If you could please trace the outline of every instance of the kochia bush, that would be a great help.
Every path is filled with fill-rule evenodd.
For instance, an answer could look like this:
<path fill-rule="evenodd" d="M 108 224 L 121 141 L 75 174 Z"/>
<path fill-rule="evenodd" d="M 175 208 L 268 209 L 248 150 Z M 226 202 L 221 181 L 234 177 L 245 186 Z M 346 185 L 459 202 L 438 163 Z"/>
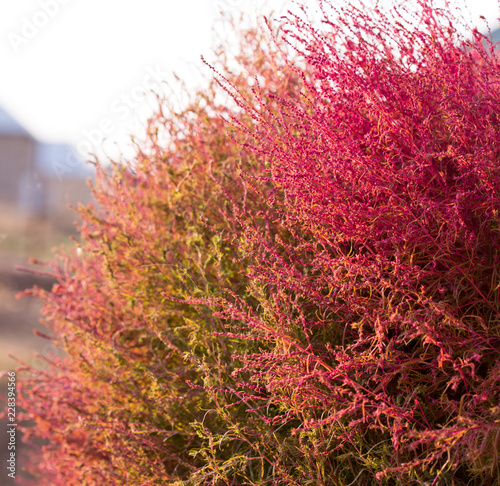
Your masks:
<path fill-rule="evenodd" d="M 26 434 L 48 438 L 37 484 L 316 485 L 428 484 L 479 485 L 500 483 L 500 239 L 500 65 L 492 47 L 475 31 L 467 43 L 457 32 L 452 14 L 421 1 L 413 16 L 403 9 L 390 14 L 348 6 L 337 11 L 324 1 L 320 28 L 290 13 L 280 33 L 268 42 L 253 31 L 244 37 L 239 73 L 216 68 L 217 85 L 231 95 L 232 103 L 221 104 L 216 85 L 196 97 L 184 113 L 172 113 L 163 103 L 148 125 L 147 140 L 140 144 L 132 168 L 117 164 L 110 175 L 100 168 L 96 191 L 99 209 L 84 210 L 79 248 L 60 254 L 53 265 L 58 281 L 51 292 L 33 291 L 45 300 L 45 319 L 69 357 L 51 362 L 47 372 L 30 371 L 23 379 L 22 404 L 38 425 Z"/>

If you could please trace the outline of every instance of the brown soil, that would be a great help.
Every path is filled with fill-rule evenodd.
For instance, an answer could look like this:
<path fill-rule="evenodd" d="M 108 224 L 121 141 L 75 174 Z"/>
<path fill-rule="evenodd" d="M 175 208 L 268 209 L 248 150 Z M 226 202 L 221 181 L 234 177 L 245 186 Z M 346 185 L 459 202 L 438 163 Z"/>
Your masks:
<path fill-rule="evenodd" d="M 29 256 L 46 261 L 51 255 L 51 248 L 62 243 L 71 244 L 68 233 L 64 233 L 43 220 L 29 220 L 20 214 L 0 212 L 0 373 L 13 370 L 20 365 L 12 358 L 14 357 L 37 369 L 42 369 L 47 366 L 42 356 L 61 355 L 62 351 L 56 348 L 47 340 L 33 335 L 34 328 L 51 334 L 40 322 L 41 302 L 29 297 L 17 298 L 18 293 L 35 285 L 50 290 L 54 281 L 48 277 L 36 275 L 16 270 L 15 266 L 38 268 L 28 263 Z M 0 461 L 2 465 L 0 476 L 0 484 L 17 484 L 7 476 L 6 461 L 8 456 L 6 426 L 6 419 L 0 419 Z M 23 467 L 36 460 L 34 455 L 21 441 L 21 435 L 19 430 L 16 437 L 16 477 L 26 476 L 22 471 Z M 7 380 L 4 376 L 0 381 L 0 395 L 5 397 L 7 393 Z M 0 417 L 6 410 L 6 402 L 0 399 Z M 18 381 L 22 379 L 22 375 L 17 377 Z"/>

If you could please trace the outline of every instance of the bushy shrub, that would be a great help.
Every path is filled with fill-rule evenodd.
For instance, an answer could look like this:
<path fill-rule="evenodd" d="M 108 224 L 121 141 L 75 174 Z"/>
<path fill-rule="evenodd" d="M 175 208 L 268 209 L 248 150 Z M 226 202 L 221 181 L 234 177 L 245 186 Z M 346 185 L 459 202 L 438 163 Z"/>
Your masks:
<path fill-rule="evenodd" d="M 22 404 L 38 426 L 26 429 L 27 435 L 47 438 L 36 484 L 328 485 L 499 484 L 500 410 L 500 241 L 498 237 L 500 201 L 500 60 L 481 35 L 473 31 L 469 42 L 459 35 L 453 15 L 423 0 L 413 12 L 402 9 L 387 13 L 347 5 L 337 10 L 323 1 L 320 27 L 290 13 L 280 33 L 268 38 L 251 31 L 244 37 L 238 72 L 223 66 L 214 69 L 216 81 L 181 113 L 170 112 L 163 102 L 147 127 L 147 139 L 139 144 L 133 166 L 115 164 L 110 174 L 100 167 L 95 192 L 99 209 L 82 209 L 81 240 L 75 248 L 58 254 L 53 266 L 58 282 L 51 292 L 31 291 L 45 300 L 44 318 L 68 358 L 51 360 L 46 371 L 30 370 L 22 379 Z M 222 104 L 224 89 L 232 98 Z"/>

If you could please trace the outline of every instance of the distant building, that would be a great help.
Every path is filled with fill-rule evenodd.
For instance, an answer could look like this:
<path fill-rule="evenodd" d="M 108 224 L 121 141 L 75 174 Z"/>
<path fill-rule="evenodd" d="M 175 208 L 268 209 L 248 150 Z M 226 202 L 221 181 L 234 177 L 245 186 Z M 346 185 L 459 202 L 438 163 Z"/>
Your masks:
<path fill-rule="evenodd" d="M 492 38 L 493 44 L 500 42 L 500 28 L 495 30 L 492 33 Z M 498 50 L 498 47 L 497 48 Z"/>
<path fill-rule="evenodd" d="M 30 134 L 10 115 L 0 107 L 0 204 L 2 211 L 12 211 L 29 217 L 49 219 L 61 227 L 69 227 L 76 218 L 75 213 L 67 209 L 68 204 L 87 203 L 92 199 L 86 180 L 92 173 L 70 145 L 41 143 Z"/>
<path fill-rule="evenodd" d="M 496 52 L 500 51 L 500 44 L 498 44 L 500 41 L 500 28 L 491 31 L 491 41 L 494 47 Z M 489 43 L 485 40 L 483 40 L 483 43 L 484 47 L 488 48 L 489 47 Z M 486 37 L 490 37 L 489 36 L 486 32 Z"/>

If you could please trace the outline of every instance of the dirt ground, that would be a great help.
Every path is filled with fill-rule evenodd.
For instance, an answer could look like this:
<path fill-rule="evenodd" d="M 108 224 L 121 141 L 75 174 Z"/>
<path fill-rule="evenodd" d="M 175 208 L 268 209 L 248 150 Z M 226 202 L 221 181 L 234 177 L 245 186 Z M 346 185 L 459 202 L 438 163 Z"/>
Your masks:
<path fill-rule="evenodd" d="M 44 367 L 44 360 L 39 356 L 49 356 L 54 353 L 62 353 L 47 340 L 34 335 L 33 330 L 48 331 L 40 322 L 40 312 L 42 303 L 33 298 L 15 298 L 18 293 L 35 285 L 51 290 L 54 281 L 48 277 L 40 276 L 16 270 L 16 266 L 36 268 L 28 263 L 29 256 L 45 261 L 50 258 L 52 248 L 62 243 L 71 244 L 68 238 L 70 231 L 56 227 L 43 220 L 30 220 L 20 215 L 0 211 L 0 372 L 11 371 L 20 365 L 11 356 L 18 358 L 29 365 L 39 369 Z M 6 476 L 7 444 L 8 440 L 6 419 L 0 419 L 0 459 L 2 466 L 0 477 L 0 484 L 17 484 Z M 19 432 L 16 436 L 16 472 L 18 477 L 23 476 L 22 469 L 27 463 L 36 460 L 23 444 Z M 7 393 L 7 380 L 4 376 L 0 381 L 0 395 L 5 397 Z M 0 400 L 0 414 L 6 411 L 6 403 Z"/>
<path fill-rule="evenodd" d="M 43 366 L 43 360 L 37 355 L 47 355 L 52 351 L 50 342 L 32 334 L 35 328 L 42 330 L 47 330 L 39 321 L 41 303 L 32 298 L 16 299 L 16 294 L 20 291 L 35 285 L 50 289 L 52 284 L 49 279 L 21 273 L 10 268 L 10 264 L 5 264 L 5 260 L 12 262 L 13 258 L 4 259 L 0 273 L 0 371 L 12 371 L 19 365 L 9 354 L 38 369 Z M 26 476 L 22 471 L 23 466 L 28 466 L 27 462 L 36 459 L 22 442 L 22 438 L 19 431 L 16 435 L 16 461 L 17 477 Z M 6 432 L 8 422 L 4 419 L 0 419 L 0 450 L 0 459 L 2 466 L 6 464 L 8 451 L 7 446 L 8 436 Z M 0 381 L 0 395 L 7 396 L 7 379 L 3 377 Z M 2 482 L 7 471 L 2 467 L 0 484 L 7 484 Z M 1 400 L 2 413 L 7 404 Z"/>

